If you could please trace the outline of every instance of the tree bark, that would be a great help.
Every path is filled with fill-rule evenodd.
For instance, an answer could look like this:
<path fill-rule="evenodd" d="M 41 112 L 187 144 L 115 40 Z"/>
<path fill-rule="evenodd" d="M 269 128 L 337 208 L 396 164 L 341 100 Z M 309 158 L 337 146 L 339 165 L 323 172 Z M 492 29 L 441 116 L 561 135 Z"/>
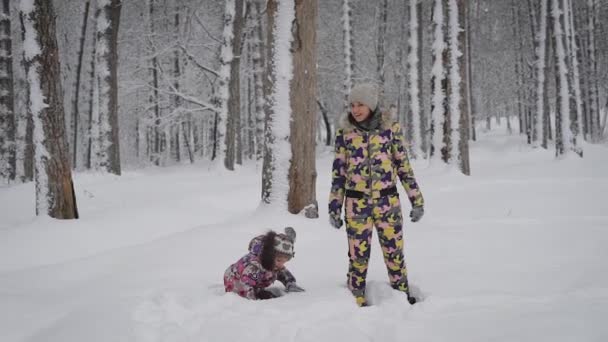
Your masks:
<path fill-rule="evenodd" d="M 14 180 L 16 176 L 16 124 L 14 109 L 14 98 L 12 44 L 10 5 L 9 0 L 2 0 L 0 16 L 0 178 L 6 178 L 9 180 Z"/>
<path fill-rule="evenodd" d="M 82 68 L 84 51 L 89 13 L 90 1 L 86 0 L 85 5 L 81 33 L 78 53 L 78 57 L 76 73 L 76 79 L 74 83 L 74 97 L 72 101 L 72 168 L 77 169 L 78 153 L 79 112 L 80 88 Z"/>
<path fill-rule="evenodd" d="M 28 75 L 28 84 L 30 91 L 29 105 L 34 116 L 34 130 L 36 182 L 36 210 L 37 216 L 47 214 L 53 218 L 62 219 L 71 219 L 78 218 L 75 194 L 73 186 L 66 133 L 60 73 L 59 56 L 56 38 L 55 15 L 52 1 L 36 0 L 30 7 L 22 6 L 25 30 L 25 39 L 30 42 L 35 41 L 39 47 L 37 51 L 33 49 L 26 51 L 26 71 Z"/>
<path fill-rule="evenodd" d="M 316 57 L 317 50 L 316 45 L 317 16 L 318 8 L 317 0 L 295 0 L 295 20 L 294 24 L 292 49 L 294 74 L 291 83 L 290 93 L 292 113 L 290 141 L 292 151 L 292 155 L 289 176 L 290 187 L 288 197 L 288 211 L 294 214 L 306 209 L 306 216 L 310 218 L 318 218 L 318 205 L 316 199 L 316 180 L 317 176 L 315 163 L 316 129 L 317 116 L 316 103 L 317 84 Z"/>
<path fill-rule="evenodd" d="M 228 87 L 227 114 L 225 141 L 226 149 L 224 159 L 224 165 L 229 170 L 234 170 L 236 151 L 236 140 L 238 125 L 240 118 L 240 62 L 243 19 L 243 0 L 232 0 L 234 4 L 234 16 L 232 26 L 232 41 L 227 49 L 230 49 L 232 57 L 224 60 L 223 63 L 230 63 L 230 74 L 227 87 Z"/>
<path fill-rule="evenodd" d="M 104 20 L 97 22 L 97 38 L 99 46 L 96 51 L 97 67 L 97 72 L 99 116 L 99 146 L 98 155 L 95 159 L 98 163 L 95 167 L 117 175 L 121 174 L 117 101 L 118 88 L 117 83 L 118 54 L 117 47 L 118 34 L 122 4 L 122 0 L 112 0 L 109 4 L 97 8 L 97 17 Z"/>

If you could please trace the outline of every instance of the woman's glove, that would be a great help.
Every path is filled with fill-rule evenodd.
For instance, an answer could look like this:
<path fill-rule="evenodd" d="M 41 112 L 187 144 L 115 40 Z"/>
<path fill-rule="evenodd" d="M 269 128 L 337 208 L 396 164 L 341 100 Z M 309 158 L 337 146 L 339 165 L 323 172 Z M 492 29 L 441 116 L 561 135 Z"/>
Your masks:
<path fill-rule="evenodd" d="M 330 225 L 336 229 L 340 229 L 343 224 L 343 221 L 340 217 L 330 213 L 329 218 Z"/>

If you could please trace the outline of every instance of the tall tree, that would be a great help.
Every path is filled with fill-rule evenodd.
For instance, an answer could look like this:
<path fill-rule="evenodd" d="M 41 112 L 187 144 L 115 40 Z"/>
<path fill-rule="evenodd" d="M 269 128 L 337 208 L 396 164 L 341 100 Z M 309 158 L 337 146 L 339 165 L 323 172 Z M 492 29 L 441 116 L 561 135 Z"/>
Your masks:
<path fill-rule="evenodd" d="M 570 97 L 568 79 L 568 66 L 566 60 L 566 51 L 564 41 L 563 11 L 560 5 L 560 0 L 551 0 L 552 6 L 552 15 L 553 19 L 555 56 L 556 78 L 556 117 L 555 121 L 556 127 L 556 155 L 566 154 L 574 145 L 570 123 Z"/>
<path fill-rule="evenodd" d="M 416 0 L 410 0 L 409 5 L 409 54 L 408 58 L 409 80 L 409 109 L 412 120 L 412 133 L 409 138 L 411 155 L 415 158 L 423 155 L 421 147 L 426 131 L 421 123 L 421 118 L 423 114 L 423 108 L 421 104 L 422 88 L 422 62 L 421 58 L 422 46 L 421 12 L 422 4 Z"/>
<path fill-rule="evenodd" d="M 377 76 L 379 93 L 378 103 L 381 107 L 384 103 L 385 85 L 385 68 L 386 46 L 386 40 L 388 9 L 388 0 L 380 0 L 378 4 L 378 15 L 377 24 L 378 22 L 377 36 L 376 53 L 377 65 L 376 72 Z"/>
<path fill-rule="evenodd" d="M 249 16 L 251 30 L 250 41 L 252 48 L 252 55 L 251 57 L 253 66 L 255 115 L 255 130 L 256 152 L 256 159 L 258 162 L 262 161 L 264 149 L 264 129 L 265 107 L 265 98 L 266 98 L 263 78 L 264 74 L 264 66 L 265 62 L 264 45 L 262 30 L 263 17 L 260 10 L 261 5 L 259 0 L 252 0 L 248 2 L 250 15 Z"/>
<path fill-rule="evenodd" d="M 550 32 L 548 16 L 548 0 L 541 0 L 541 7 L 536 60 L 537 70 L 536 109 L 533 121 L 534 122 L 533 137 L 533 145 L 537 147 L 541 146 L 547 149 L 547 136 L 545 132 L 545 119 L 548 115 L 548 83 L 547 78 L 549 50 L 548 52 Z"/>
<path fill-rule="evenodd" d="M 447 83 L 444 59 L 447 51 L 444 35 L 444 14 L 443 1 L 439 0 L 435 0 L 432 13 L 433 23 L 433 43 L 432 47 L 433 61 L 431 80 L 431 136 L 432 142 L 430 147 L 429 154 L 431 158 L 439 158 L 441 155 L 441 151 L 443 143 L 443 129 L 446 123 L 447 113 L 446 107 L 447 103 L 446 98 Z"/>
<path fill-rule="evenodd" d="M 276 97 L 275 86 L 277 78 L 276 71 L 276 64 L 274 52 L 277 38 L 275 25 L 276 21 L 278 6 L 277 0 L 268 0 L 266 4 L 266 45 L 265 58 L 266 64 L 264 76 L 264 86 L 266 98 L 264 102 L 265 106 L 264 135 L 264 153 L 262 169 L 262 188 L 261 197 L 263 202 L 268 204 L 272 202 L 276 179 L 274 174 L 276 166 L 276 150 L 275 143 L 276 139 L 275 134 L 276 127 L 275 108 Z M 280 181 L 287 182 L 286 179 Z"/>
<path fill-rule="evenodd" d="M 354 76 L 354 52 L 353 50 L 354 44 L 352 28 L 352 12 L 350 4 L 350 0 L 343 0 L 342 13 L 343 35 L 343 40 L 344 50 L 343 48 L 345 70 L 343 88 L 343 111 L 346 113 L 350 111 L 349 97 L 352 86 L 352 80 Z"/>
<path fill-rule="evenodd" d="M 36 200 L 36 214 L 41 215 L 47 214 L 52 217 L 60 219 L 69 219 L 78 218 L 75 194 L 72 180 L 65 124 L 59 62 L 59 56 L 56 39 L 55 14 L 52 2 L 41 0 L 22 0 L 20 9 L 24 24 L 24 49 L 29 92 L 30 96 L 28 104 L 32 112 L 34 125 Z"/>
<path fill-rule="evenodd" d="M 240 83 L 239 70 L 240 60 L 241 38 L 243 15 L 243 0 L 227 0 L 226 3 L 224 17 L 223 40 L 221 51 L 220 88 L 220 107 L 218 139 L 221 146 L 220 150 L 224 158 L 224 166 L 230 170 L 234 170 L 236 124 L 236 115 L 240 115 Z"/>
<path fill-rule="evenodd" d="M 74 83 L 74 94 L 72 100 L 72 167 L 77 168 L 78 152 L 79 112 L 79 108 L 81 77 L 86 36 L 90 5 L 90 1 L 86 0 L 84 6 L 83 23 L 82 23 L 78 54 L 78 58 L 76 72 L 76 77 Z"/>
<path fill-rule="evenodd" d="M 15 179 L 16 173 L 16 139 L 15 132 L 14 99 L 13 71 L 11 22 L 10 5 L 9 0 L 2 0 L 0 15 L 0 178 Z"/>
<path fill-rule="evenodd" d="M 468 92 L 470 80 L 467 65 L 469 65 L 469 52 L 467 48 L 468 25 L 466 24 L 468 20 L 466 7 L 468 1 L 464 0 L 452 0 L 454 9 L 458 18 L 452 18 L 453 28 L 457 30 L 456 44 L 455 48 L 459 51 L 459 57 L 456 64 L 452 64 L 452 68 L 457 70 L 458 76 L 453 79 L 460 79 L 460 83 L 458 86 L 459 94 L 453 92 L 453 96 L 457 96 L 460 98 L 458 102 L 460 116 L 454 124 L 459 126 L 459 144 L 453 148 L 458 149 L 459 153 L 459 169 L 466 175 L 471 175 L 469 152 L 469 145 L 470 133 L 469 129 L 470 115 L 470 106 Z"/>
<path fill-rule="evenodd" d="M 315 156 L 317 117 L 316 103 L 317 83 L 317 58 L 316 37 L 318 9 L 317 0 L 295 0 L 295 19 L 292 31 L 293 77 L 290 88 L 291 120 L 290 142 L 291 146 L 291 159 L 289 177 L 288 210 L 292 213 L 298 213 L 306 208 L 306 216 L 310 218 L 318 218 L 318 205 L 316 199 L 316 181 L 317 175 L 315 163 Z"/>
<path fill-rule="evenodd" d="M 122 0 L 97 0 L 97 8 L 96 13 L 97 23 L 96 34 L 97 38 L 96 59 L 96 90 L 99 120 L 98 136 L 92 138 L 97 140 L 97 145 L 94 167 L 117 175 L 121 174 L 117 101 L 117 94 L 118 90 L 117 81 L 118 55 L 117 46 Z"/>
<path fill-rule="evenodd" d="M 290 50 L 292 46 L 292 31 L 295 20 L 295 5 L 293 0 L 282 0 L 277 2 L 269 0 L 267 7 L 268 19 L 268 25 L 272 28 L 268 37 L 273 41 L 272 46 L 271 74 L 272 90 L 269 102 L 271 108 L 268 114 L 267 123 L 267 149 L 263 167 L 263 186 L 262 197 L 264 202 L 288 209 L 289 178 L 291 154 L 290 133 L 290 121 L 292 117 L 292 111 L 290 91 L 293 74 L 293 62 Z"/>

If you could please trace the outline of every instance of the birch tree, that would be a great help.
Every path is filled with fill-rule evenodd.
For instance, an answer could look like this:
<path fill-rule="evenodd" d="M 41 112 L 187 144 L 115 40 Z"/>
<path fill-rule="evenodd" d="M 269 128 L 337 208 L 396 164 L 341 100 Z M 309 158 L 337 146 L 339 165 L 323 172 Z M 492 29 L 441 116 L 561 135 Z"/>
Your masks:
<path fill-rule="evenodd" d="M 433 61 L 431 81 L 431 95 L 432 99 L 431 106 L 431 137 L 432 141 L 429 153 L 432 159 L 438 159 L 441 155 L 441 147 L 443 144 L 443 129 L 447 115 L 446 106 L 446 95 L 447 81 L 444 60 L 446 49 L 444 34 L 444 12 L 442 0 L 435 0 L 433 10 L 433 42 L 432 49 Z"/>
<path fill-rule="evenodd" d="M 60 78 L 59 57 L 55 33 L 55 15 L 52 2 L 41 0 L 21 0 L 20 7 L 24 30 L 24 50 L 29 93 L 30 97 L 28 102 L 33 118 L 33 137 L 35 149 L 36 210 L 37 216 L 46 214 L 54 218 L 63 219 L 71 219 L 78 218 L 75 194 L 72 180 L 67 140 Z"/>
<path fill-rule="evenodd" d="M 295 5 L 293 0 L 282 0 L 277 2 L 269 0 L 267 8 L 268 14 L 268 24 L 272 29 L 268 39 L 272 41 L 272 90 L 269 101 L 270 109 L 267 120 L 267 149 L 263 171 L 263 185 L 262 198 L 264 202 L 287 210 L 289 187 L 289 179 L 290 161 L 292 157 L 290 138 L 290 120 L 292 116 L 292 110 L 290 92 L 293 75 L 293 62 L 290 50 L 292 42 L 292 25 L 295 20 Z"/>
<path fill-rule="evenodd" d="M 117 82 L 117 68 L 118 58 L 117 43 L 122 0 L 97 0 L 96 19 L 97 17 L 96 28 L 97 43 L 96 50 L 96 88 L 95 92 L 98 117 L 98 135 L 92 137 L 96 142 L 96 146 L 93 167 L 117 175 L 121 175 L 119 137 L 118 132 L 117 93 L 118 89 Z"/>

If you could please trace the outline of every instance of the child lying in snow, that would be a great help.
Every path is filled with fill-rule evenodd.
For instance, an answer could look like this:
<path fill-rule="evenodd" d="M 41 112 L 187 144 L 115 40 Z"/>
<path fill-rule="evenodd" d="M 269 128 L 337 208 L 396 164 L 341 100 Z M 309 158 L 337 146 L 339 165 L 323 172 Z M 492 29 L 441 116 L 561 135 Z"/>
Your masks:
<path fill-rule="evenodd" d="M 265 289 L 277 280 L 284 284 L 287 292 L 301 292 L 305 290 L 296 284 L 296 279 L 284 265 L 288 261 L 294 256 L 294 245 L 296 234 L 293 228 L 287 227 L 284 234 L 271 231 L 266 234 L 255 237 L 249 244 L 249 253 L 230 266 L 225 272 L 224 277 L 225 292 L 235 292 L 242 297 L 250 299 L 269 299 L 278 296 Z"/>

